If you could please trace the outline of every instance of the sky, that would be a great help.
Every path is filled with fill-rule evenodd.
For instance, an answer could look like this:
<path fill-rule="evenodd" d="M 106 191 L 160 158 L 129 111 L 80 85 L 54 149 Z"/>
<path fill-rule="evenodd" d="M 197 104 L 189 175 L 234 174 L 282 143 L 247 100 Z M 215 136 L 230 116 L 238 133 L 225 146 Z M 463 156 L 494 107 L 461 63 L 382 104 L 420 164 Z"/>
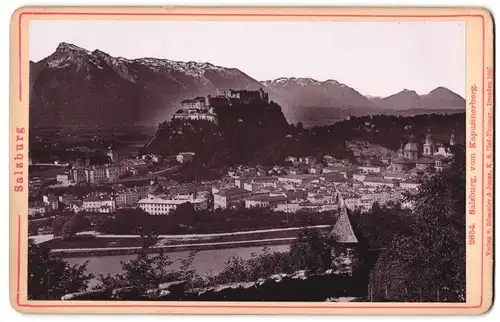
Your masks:
<path fill-rule="evenodd" d="M 372 22 L 352 21 L 322 22 L 216 21 L 147 21 L 101 20 L 84 21 L 70 20 L 31 20 L 30 25 L 30 60 L 38 61 L 52 54 L 60 42 L 68 42 L 92 51 L 98 49 L 112 55 L 131 59 L 145 57 L 152 57 L 183 61 L 209 62 L 215 65 L 239 69 L 255 79 L 260 81 L 285 77 L 307 77 L 322 81 L 333 79 L 352 87 L 364 95 L 387 96 L 405 89 L 415 90 L 418 94 L 425 94 L 439 86 L 446 87 L 464 97 L 466 81 L 465 23 L 460 21 L 406 22 Z"/>

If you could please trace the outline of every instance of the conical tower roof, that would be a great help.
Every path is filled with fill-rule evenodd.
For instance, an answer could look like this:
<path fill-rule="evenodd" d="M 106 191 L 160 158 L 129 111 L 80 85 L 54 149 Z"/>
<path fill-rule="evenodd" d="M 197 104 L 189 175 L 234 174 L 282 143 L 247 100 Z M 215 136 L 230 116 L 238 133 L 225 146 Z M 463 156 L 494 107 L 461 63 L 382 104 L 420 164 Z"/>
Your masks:
<path fill-rule="evenodd" d="M 350 244 L 359 243 L 354 233 L 351 223 L 347 214 L 347 210 L 344 206 L 340 213 L 336 223 L 333 228 L 329 235 L 329 239 L 336 243 L 343 244 Z"/>

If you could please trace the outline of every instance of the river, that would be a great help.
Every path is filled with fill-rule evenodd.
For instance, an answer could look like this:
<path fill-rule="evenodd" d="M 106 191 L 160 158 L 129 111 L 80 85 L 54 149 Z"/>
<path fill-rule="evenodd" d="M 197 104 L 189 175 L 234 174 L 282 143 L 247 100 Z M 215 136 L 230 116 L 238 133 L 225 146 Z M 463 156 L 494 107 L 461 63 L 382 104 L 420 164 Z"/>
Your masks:
<path fill-rule="evenodd" d="M 221 249 L 202 250 L 197 253 L 193 261 L 193 269 L 202 277 L 208 274 L 214 275 L 220 273 L 224 267 L 227 260 L 237 256 L 243 259 L 249 259 L 252 253 L 258 254 L 262 252 L 263 246 L 248 247 Z M 126 262 L 134 259 L 137 255 L 118 255 L 114 256 L 83 257 L 71 258 L 65 258 L 64 260 L 71 264 L 82 264 L 88 260 L 87 272 L 96 275 L 102 274 L 105 275 L 109 274 L 113 275 L 122 272 L 121 265 L 122 260 Z M 190 252 L 188 251 L 168 252 L 170 260 L 174 261 L 171 267 L 173 270 L 179 268 L 181 264 L 180 261 L 188 257 Z M 272 245 L 267 247 L 273 252 L 283 252 L 288 251 L 290 245 Z M 89 288 L 97 284 L 97 280 L 95 279 L 90 282 Z"/>

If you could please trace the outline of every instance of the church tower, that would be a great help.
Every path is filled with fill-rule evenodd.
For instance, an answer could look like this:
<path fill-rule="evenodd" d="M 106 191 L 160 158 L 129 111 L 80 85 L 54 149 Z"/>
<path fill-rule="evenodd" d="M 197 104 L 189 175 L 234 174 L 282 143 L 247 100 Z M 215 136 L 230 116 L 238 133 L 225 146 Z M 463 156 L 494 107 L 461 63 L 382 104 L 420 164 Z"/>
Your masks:
<path fill-rule="evenodd" d="M 453 132 L 450 137 L 449 145 L 452 146 L 454 146 L 456 144 L 456 140 L 455 135 Z"/>
<path fill-rule="evenodd" d="M 435 151 L 433 141 L 432 143 L 432 138 L 430 130 L 429 130 L 426 136 L 425 142 L 423 146 L 423 155 L 425 156 L 429 156 L 433 155 Z"/>
<path fill-rule="evenodd" d="M 401 143 L 400 147 L 398 151 L 398 156 L 399 158 L 403 158 L 404 156 L 404 152 L 403 141 L 401 141 Z"/>
<path fill-rule="evenodd" d="M 119 160 L 118 154 L 116 152 L 111 145 L 108 149 L 107 154 L 108 157 L 111 162 L 114 163 L 118 162 Z"/>

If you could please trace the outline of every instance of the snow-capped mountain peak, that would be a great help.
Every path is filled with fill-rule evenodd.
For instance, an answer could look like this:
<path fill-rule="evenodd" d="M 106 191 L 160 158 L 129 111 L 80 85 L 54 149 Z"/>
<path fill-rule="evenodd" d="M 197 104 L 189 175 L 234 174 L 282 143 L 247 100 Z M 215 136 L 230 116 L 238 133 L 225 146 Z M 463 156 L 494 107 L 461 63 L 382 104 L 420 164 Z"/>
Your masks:
<path fill-rule="evenodd" d="M 307 78 L 301 77 L 300 78 L 294 77 L 281 77 L 276 79 L 263 81 L 262 84 L 266 86 L 274 86 L 278 85 L 285 86 L 297 84 L 303 86 L 313 85 L 317 86 L 326 85 L 332 85 L 340 87 L 347 87 L 346 85 L 332 79 L 329 79 L 325 81 L 319 81 L 315 79 L 311 78 Z"/>
<path fill-rule="evenodd" d="M 32 103 L 30 110 L 35 117 L 42 117 L 47 124 L 57 124 L 63 119 L 76 123 L 93 123 L 100 122 L 105 124 L 118 118 L 126 123 L 139 123 L 150 124 L 165 121 L 178 107 L 180 102 L 186 98 L 218 93 L 217 89 L 239 89 L 256 90 L 262 87 L 260 83 L 238 69 L 218 66 L 211 63 L 190 61 L 184 62 L 152 57 L 134 58 L 115 57 L 98 49 L 92 51 L 67 43 L 61 43 L 52 54 L 41 60 L 30 64 Z M 50 105 L 50 113 L 46 107 Z"/>
<path fill-rule="evenodd" d="M 336 80 L 330 79 L 326 80 L 324 83 L 335 85 L 338 85 L 342 87 L 347 85 L 342 84 Z"/>
<path fill-rule="evenodd" d="M 191 76 L 198 77 L 202 77 L 206 71 L 212 71 L 217 72 L 224 71 L 230 73 L 232 69 L 214 65 L 210 63 L 204 62 L 196 62 L 192 61 L 186 62 L 155 58 L 139 58 L 130 61 L 140 65 L 146 66 L 155 71 L 159 71 L 160 69 L 164 69 L 168 71 L 175 71 L 184 73 Z"/>
<path fill-rule="evenodd" d="M 373 108 L 373 103 L 367 99 L 357 91 L 344 84 L 332 79 L 324 81 L 319 81 L 312 78 L 283 77 L 276 79 L 262 82 L 269 90 L 289 99 L 292 106 L 307 107 L 307 106 L 322 107 L 350 108 L 354 107 L 365 108 Z"/>
<path fill-rule="evenodd" d="M 83 48 L 65 42 L 61 42 L 57 47 L 54 53 L 45 59 L 49 67 L 54 68 L 65 68 L 70 66 L 73 64 L 77 64 L 81 66 L 85 64 L 91 64 L 99 67 L 99 60 L 89 51 Z"/>
<path fill-rule="evenodd" d="M 54 53 L 45 59 L 49 68 L 66 68 L 74 64 L 80 65 L 90 64 L 102 69 L 107 65 L 114 69 L 120 68 L 121 72 L 124 64 L 132 66 L 137 65 L 145 67 L 155 72 L 163 71 L 168 72 L 177 72 L 186 74 L 186 75 L 198 78 L 202 78 L 206 72 L 225 72 L 230 78 L 242 72 L 236 69 L 217 66 L 207 62 L 197 62 L 191 61 L 185 62 L 159 58 L 146 57 L 133 59 L 129 59 L 121 57 L 114 57 L 98 49 L 91 52 L 78 46 L 65 42 L 61 42 Z M 206 83 L 204 80 L 200 83 Z"/>
<path fill-rule="evenodd" d="M 91 53 L 87 50 L 76 45 L 64 42 L 62 42 L 57 46 L 56 51 L 57 52 L 71 52 L 83 54 L 89 54 Z"/>

